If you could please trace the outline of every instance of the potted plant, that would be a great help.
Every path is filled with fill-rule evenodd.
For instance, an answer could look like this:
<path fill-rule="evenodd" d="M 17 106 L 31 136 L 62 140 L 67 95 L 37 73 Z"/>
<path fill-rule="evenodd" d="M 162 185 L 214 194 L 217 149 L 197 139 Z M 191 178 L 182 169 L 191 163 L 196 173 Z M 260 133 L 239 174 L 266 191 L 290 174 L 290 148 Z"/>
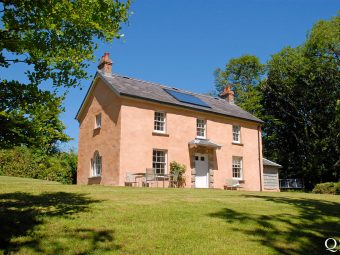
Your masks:
<path fill-rule="evenodd" d="M 172 161 L 170 164 L 170 172 L 174 179 L 175 178 L 172 183 L 172 187 L 184 187 L 186 183 L 185 177 L 186 167 L 184 164 L 181 164 L 175 161 Z"/>

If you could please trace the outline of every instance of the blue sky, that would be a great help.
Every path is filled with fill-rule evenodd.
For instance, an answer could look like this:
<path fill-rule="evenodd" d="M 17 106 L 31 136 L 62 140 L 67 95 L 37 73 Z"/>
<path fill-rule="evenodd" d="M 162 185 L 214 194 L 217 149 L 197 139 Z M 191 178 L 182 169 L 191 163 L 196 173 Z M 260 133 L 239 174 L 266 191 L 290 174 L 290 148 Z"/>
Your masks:
<path fill-rule="evenodd" d="M 268 60 L 272 54 L 276 53 L 286 46 L 297 46 L 305 40 L 307 33 L 316 22 L 321 19 L 328 19 L 335 15 L 340 8 L 340 0 L 213 0 L 180 1 L 176 0 L 135 0 L 132 5 L 133 14 L 121 33 L 125 34 L 124 39 L 114 41 L 112 44 L 101 43 L 95 55 L 98 62 L 105 51 L 110 52 L 113 63 L 113 72 L 141 79 L 160 83 L 200 93 L 204 93 L 213 89 L 214 83 L 213 71 L 218 67 L 223 67 L 230 58 L 238 57 L 244 54 L 252 54 L 258 56 L 263 63 Z M 82 80 L 83 91 L 78 88 L 70 90 L 64 104 L 66 110 L 61 117 L 67 127 L 66 133 L 75 139 L 61 147 L 64 149 L 77 148 L 78 138 L 78 124 L 74 117 L 92 80 Z M 2 73 L 0 77 L 24 80 L 22 66 L 18 65 L 6 70 L 6 74 Z M 94 74 L 97 67 L 97 62 L 90 64 L 88 72 Z"/>

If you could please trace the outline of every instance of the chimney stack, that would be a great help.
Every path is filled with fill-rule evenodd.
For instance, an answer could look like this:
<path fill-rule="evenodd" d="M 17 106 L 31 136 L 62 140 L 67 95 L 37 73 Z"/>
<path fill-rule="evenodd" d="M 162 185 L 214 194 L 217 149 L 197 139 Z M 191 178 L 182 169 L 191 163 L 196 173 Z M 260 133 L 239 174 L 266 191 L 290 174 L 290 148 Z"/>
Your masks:
<path fill-rule="evenodd" d="M 105 75 L 111 75 L 112 73 L 112 61 L 109 57 L 109 53 L 107 52 L 105 52 L 100 61 L 98 66 L 98 70 L 103 71 L 101 72 Z"/>
<path fill-rule="evenodd" d="M 231 88 L 231 85 L 227 85 L 224 89 L 224 90 L 219 96 L 224 99 L 226 99 L 229 103 L 234 104 L 234 93 Z"/>

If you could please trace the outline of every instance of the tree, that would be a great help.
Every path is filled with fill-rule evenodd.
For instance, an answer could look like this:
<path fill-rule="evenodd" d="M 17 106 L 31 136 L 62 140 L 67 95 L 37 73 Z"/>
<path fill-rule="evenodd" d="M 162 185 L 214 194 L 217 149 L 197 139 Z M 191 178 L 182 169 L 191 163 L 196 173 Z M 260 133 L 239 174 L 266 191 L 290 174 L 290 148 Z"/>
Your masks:
<path fill-rule="evenodd" d="M 1 81 L 0 86 L 0 140 L 1 148 L 9 148 L 20 145 L 24 145 L 40 149 L 46 153 L 50 153 L 56 151 L 58 142 L 65 142 L 71 139 L 64 133 L 65 126 L 59 119 L 59 115 L 64 109 L 61 107 L 62 97 L 57 97 L 52 93 L 48 91 L 43 91 L 32 85 L 24 85 L 14 81 L 10 82 L 5 81 Z"/>
<path fill-rule="evenodd" d="M 295 177 L 304 177 L 307 188 L 312 188 L 316 183 L 328 181 L 339 181 L 339 171 L 333 166 L 340 154 L 340 113 L 339 109 L 340 89 L 340 64 L 339 60 L 340 48 L 340 17 L 339 15 L 328 21 L 320 21 L 313 27 L 304 44 L 296 48 L 286 48 L 274 55 L 268 64 L 268 77 L 263 88 L 263 104 L 266 114 L 276 119 L 276 123 L 266 123 L 267 129 L 267 135 L 275 138 L 265 142 L 266 153 L 277 157 L 278 162 L 283 165 L 286 176 Z"/>
<path fill-rule="evenodd" d="M 97 43 L 101 41 L 111 42 L 115 38 L 120 38 L 121 24 L 127 21 L 129 13 L 130 1 L 122 2 L 118 0 L 111 1 L 95 0 L 41 0 L 37 1 L 25 0 L 0 0 L 1 23 L 0 30 L 0 63 L 1 73 L 16 63 L 25 63 L 27 68 L 24 72 L 28 79 L 28 84 L 22 84 L 17 81 L 7 81 L 1 74 L 0 81 L 1 100 L 0 117 L 1 124 L 0 131 L 0 147 L 7 147 L 22 143 L 31 146 L 45 146 L 45 150 L 50 151 L 58 141 L 65 141 L 69 139 L 63 132 L 65 127 L 58 118 L 63 109 L 61 106 L 62 98 L 54 92 L 47 92 L 39 89 L 40 84 L 44 83 L 51 84 L 55 89 L 62 86 L 67 88 L 78 86 L 80 79 L 88 78 L 86 70 L 89 61 L 94 59 L 94 51 L 97 47 Z"/>
<path fill-rule="evenodd" d="M 31 83 L 38 86 L 44 80 L 51 79 L 54 86 L 62 86 L 71 87 L 79 84 L 79 79 L 87 78 L 87 74 L 84 69 L 88 66 L 88 60 L 94 60 L 94 51 L 97 47 L 96 40 L 110 41 L 121 36 L 119 32 L 121 28 L 120 24 L 127 21 L 130 1 L 123 3 L 117 0 L 112 1 L 94 0 L 42 0 L 38 1 L 24 0 L 1 0 L 3 7 L 1 20 L 4 25 L 0 29 L 1 40 L 0 45 L 0 66 L 7 67 L 15 63 L 22 62 L 31 66 L 33 70 L 27 70 L 26 73 Z"/>
<path fill-rule="evenodd" d="M 219 68 L 215 70 L 215 85 L 216 95 L 222 92 L 226 85 L 230 84 L 235 94 L 235 100 L 236 104 L 242 108 L 258 117 L 262 116 L 261 112 L 262 108 L 260 103 L 261 99 L 261 95 L 260 86 L 265 70 L 265 66 L 260 63 L 259 59 L 255 56 L 248 55 L 244 55 L 239 58 L 234 58 L 229 61 L 226 65 L 224 71 Z"/>

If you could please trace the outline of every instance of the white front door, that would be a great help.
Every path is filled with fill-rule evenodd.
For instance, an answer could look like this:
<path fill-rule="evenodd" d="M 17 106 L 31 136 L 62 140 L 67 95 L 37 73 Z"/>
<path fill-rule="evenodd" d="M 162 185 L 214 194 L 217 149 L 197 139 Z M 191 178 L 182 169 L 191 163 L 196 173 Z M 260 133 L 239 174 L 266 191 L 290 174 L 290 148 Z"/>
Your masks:
<path fill-rule="evenodd" d="M 196 172 L 195 181 L 195 187 L 198 188 L 209 188 L 209 178 L 208 159 L 208 155 L 206 154 L 201 154 L 197 153 L 194 157 L 195 157 L 195 168 Z"/>

